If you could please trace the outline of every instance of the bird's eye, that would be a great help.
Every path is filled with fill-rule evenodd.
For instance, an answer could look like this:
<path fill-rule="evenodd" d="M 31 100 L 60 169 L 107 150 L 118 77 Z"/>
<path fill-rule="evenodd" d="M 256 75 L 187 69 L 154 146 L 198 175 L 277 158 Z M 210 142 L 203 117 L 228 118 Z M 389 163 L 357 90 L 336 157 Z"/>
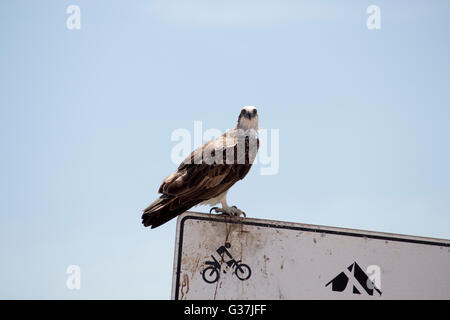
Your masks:
<path fill-rule="evenodd" d="M 244 109 L 242 109 L 241 112 L 242 115 L 245 114 L 246 110 Z"/>
<path fill-rule="evenodd" d="M 257 109 L 253 109 L 253 115 L 256 115 L 257 113 Z"/>

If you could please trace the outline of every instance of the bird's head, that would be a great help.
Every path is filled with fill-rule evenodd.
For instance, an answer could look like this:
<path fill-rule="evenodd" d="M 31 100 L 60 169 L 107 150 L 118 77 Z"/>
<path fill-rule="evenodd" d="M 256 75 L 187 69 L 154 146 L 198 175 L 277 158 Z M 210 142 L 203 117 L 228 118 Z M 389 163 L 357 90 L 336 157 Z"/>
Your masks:
<path fill-rule="evenodd" d="M 258 129 L 258 116 L 256 107 L 252 106 L 245 106 L 241 111 L 240 115 L 239 115 L 237 127 L 239 129 L 246 130 L 253 129 L 257 131 Z"/>

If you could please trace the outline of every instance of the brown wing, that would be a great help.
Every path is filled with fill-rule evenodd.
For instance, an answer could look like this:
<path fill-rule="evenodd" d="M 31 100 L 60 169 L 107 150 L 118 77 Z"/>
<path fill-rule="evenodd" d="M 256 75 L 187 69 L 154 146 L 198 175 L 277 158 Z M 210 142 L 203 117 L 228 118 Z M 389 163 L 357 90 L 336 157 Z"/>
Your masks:
<path fill-rule="evenodd" d="M 177 171 L 165 179 L 159 189 L 159 193 L 165 195 L 191 199 L 197 199 L 203 201 L 217 196 L 229 189 L 232 185 L 246 176 L 252 165 L 254 158 L 250 160 L 248 156 L 249 150 L 249 143 L 248 138 L 245 142 L 245 153 L 247 156 L 244 163 L 239 163 L 238 158 L 238 144 L 234 136 L 234 143 L 218 143 L 218 139 L 225 139 L 226 133 L 220 137 L 202 146 L 202 154 L 214 154 L 221 153 L 222 162 L 209 164 L 204 162 L 196 163 L 196 154 L 200 149 L 195 150 L 188 158 L 190 163 L 183 162 L 179 167 Z M 227 155 L 233 155 L 233 161 L 227 160 Z M 257 151 L 259 147 L 259 139 L 257 139 L 256 150 Z M 229 152 L 232 147 L 233 153 Z"/>

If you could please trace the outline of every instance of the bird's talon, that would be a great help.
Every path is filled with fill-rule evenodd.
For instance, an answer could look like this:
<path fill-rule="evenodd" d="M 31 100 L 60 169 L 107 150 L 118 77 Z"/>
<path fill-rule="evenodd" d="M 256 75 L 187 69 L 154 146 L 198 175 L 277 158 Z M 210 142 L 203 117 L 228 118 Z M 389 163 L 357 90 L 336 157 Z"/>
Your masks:
<path fill-rule="evenodd" d="M 235 217 L 239 217 L 241 216 L 246 217 L 246 216 L 245 212 L 244 212 L 236 207 L 237 206 L 233 206 L 226 208 L 227 209 L 216 207 L 212 207 L 209 212 L 210 212 L 210 215 L 214 210 L 216 214 L 217 213 L 222 213 L 220 214 L 224 216 Z"/>
<path fill-rule="evenodd" d="M 212 207 L 209 212 L 211 214 L 213 210 L 217 213 L 217 211 L 218 207 Z"/>

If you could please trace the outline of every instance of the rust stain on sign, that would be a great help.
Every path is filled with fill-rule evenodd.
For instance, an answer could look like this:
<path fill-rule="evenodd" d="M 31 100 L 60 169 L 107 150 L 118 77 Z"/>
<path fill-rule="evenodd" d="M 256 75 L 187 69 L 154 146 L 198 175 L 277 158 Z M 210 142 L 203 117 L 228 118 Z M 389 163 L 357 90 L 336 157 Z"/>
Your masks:
<path fill-rule="evenodd" d="M 186 294 L 188 294 L 189 290 L 189 278 L 187 274 L 183 274 L 183 282 L 182 282 L 180 290 L 181 294 L 181 299 L 183 300 Z"/>

